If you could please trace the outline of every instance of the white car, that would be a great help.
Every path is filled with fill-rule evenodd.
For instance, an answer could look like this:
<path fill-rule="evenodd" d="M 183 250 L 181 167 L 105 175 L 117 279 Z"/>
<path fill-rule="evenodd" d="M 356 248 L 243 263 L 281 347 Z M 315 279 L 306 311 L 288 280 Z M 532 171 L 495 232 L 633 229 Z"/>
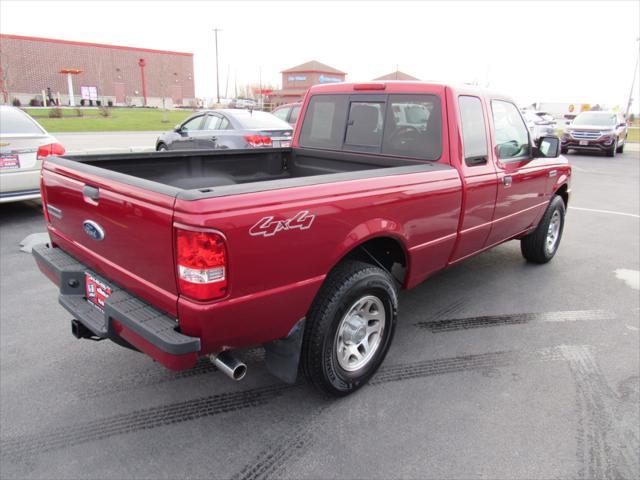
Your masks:
<path fill-rule="evenodd" d="M 531 134 L 532 140 L 536 141 L 543 136 L 554 136 L 555 132 L 555 121 L 547 113 L 530 110 L 522 110 L 521 112 L 524 119 Z"/>
<path fill-rule="evenodd" d="M 65 149 L 54 137 L 50 135 L 28 114 L 17 108 L 0 104 L 0 203 L 5 203 L 40 198 L 40 172 L 43 158 L 50 155 L 61 155 L 65 153 Z"/>

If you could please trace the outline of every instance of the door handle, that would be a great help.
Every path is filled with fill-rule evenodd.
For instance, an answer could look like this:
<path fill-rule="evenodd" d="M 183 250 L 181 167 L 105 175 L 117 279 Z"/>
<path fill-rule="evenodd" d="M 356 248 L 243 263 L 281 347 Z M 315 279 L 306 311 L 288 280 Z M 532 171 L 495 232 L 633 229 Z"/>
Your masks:
<path fill-rule="evenodd" d="M 85 185 L 82 190 L 83 196 L 96 202 L 98 201 L 100 196 L 98 187 L 94 187 L 89 185 Z"/>
<path fill-rule="evenodd" d="M 549 170 L 548 176 L 551 177 L 556 177 L 557 175 L 557 170 L 551 170 L 550 172 Z"/>
<path fill-rule="evenodd" d="M 512 177 L 510 176 L 504 176 L 502 180 L 504 185 L 507 187 L 511 186 L 512 182 Z"/>

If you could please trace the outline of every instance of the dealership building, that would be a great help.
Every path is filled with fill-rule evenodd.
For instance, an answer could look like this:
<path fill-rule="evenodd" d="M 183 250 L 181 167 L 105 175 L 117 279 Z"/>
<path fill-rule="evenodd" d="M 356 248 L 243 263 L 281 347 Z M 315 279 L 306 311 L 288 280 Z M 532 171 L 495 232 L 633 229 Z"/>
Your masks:
<path fill-rule="evenodd" d="M 61 105 L 80 104 L 83 98 L 86 104 L 99 100 L 105 104 L 110 102 L 116 105 L 161 106 L 164 100 L 166 106 L 195 106 L 194 66 L 192 53 L 44 38 L 0 34 L 1 81 L 0 88 L 2 102 L 11 102 L 17 98 L 24 107 L 34 98 L 42 101 L 42 92 L 50 88 L 54 99 L 59 99 Z M 70 101 L 69 88 L 73 88 L 73 101 Z"/>
<path fill-rule="evenodd" d="M 313 60 L 291 68 L 282 71 L 282 89 L 270 93 L 269 97 L 271 102 L 276 105 L 295 102 L 302 100 L 307 90 L 313 85 L 330 83 L 345 82 L 346 73 L 317 61 Z"/>

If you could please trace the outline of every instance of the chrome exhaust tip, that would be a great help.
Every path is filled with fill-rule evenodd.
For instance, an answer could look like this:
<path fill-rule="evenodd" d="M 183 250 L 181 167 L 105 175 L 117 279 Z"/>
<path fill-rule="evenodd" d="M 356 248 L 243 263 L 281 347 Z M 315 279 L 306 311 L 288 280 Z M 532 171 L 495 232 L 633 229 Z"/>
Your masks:
<path fill-rule="evenodd" d="M 230 353 L 226 351 L 224 351 L 217 354 L 213 354 L 209 355 L 210 361 L 222 372 L 233 380 L 238 381 L 242 380 L 245 376 L 247 371 L 247 365 L 238 360 Z"/>

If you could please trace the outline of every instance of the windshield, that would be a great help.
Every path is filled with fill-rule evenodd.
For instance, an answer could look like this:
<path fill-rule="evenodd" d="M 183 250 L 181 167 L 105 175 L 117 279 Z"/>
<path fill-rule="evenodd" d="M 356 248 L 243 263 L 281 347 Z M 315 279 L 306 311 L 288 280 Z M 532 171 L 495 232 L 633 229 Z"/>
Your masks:
<path fill-rule="evenodd" d="M 574 125 L 584 125 L 607 126 L 614 126 L 616 123 L 616 115 L 607 113 L 586 112 L 578 115 L 573 122 Z"/>
<path fill-rule="evenodd" d="M 16 109 L 10 108 L 0 108 L 0 135 L 19 134 L 35 134 L 42 135 L 43 133 L 42 129 L 27 115 Z"/>
<path fill-rule="evenodd" d="M 291 126 L 289 124 L 270 113 L 258 111 L 245 111 L 239 110 L 232 114 L 244 129 L 255 130 L 272 129 L 287 130 L 291 130 Z"/>

